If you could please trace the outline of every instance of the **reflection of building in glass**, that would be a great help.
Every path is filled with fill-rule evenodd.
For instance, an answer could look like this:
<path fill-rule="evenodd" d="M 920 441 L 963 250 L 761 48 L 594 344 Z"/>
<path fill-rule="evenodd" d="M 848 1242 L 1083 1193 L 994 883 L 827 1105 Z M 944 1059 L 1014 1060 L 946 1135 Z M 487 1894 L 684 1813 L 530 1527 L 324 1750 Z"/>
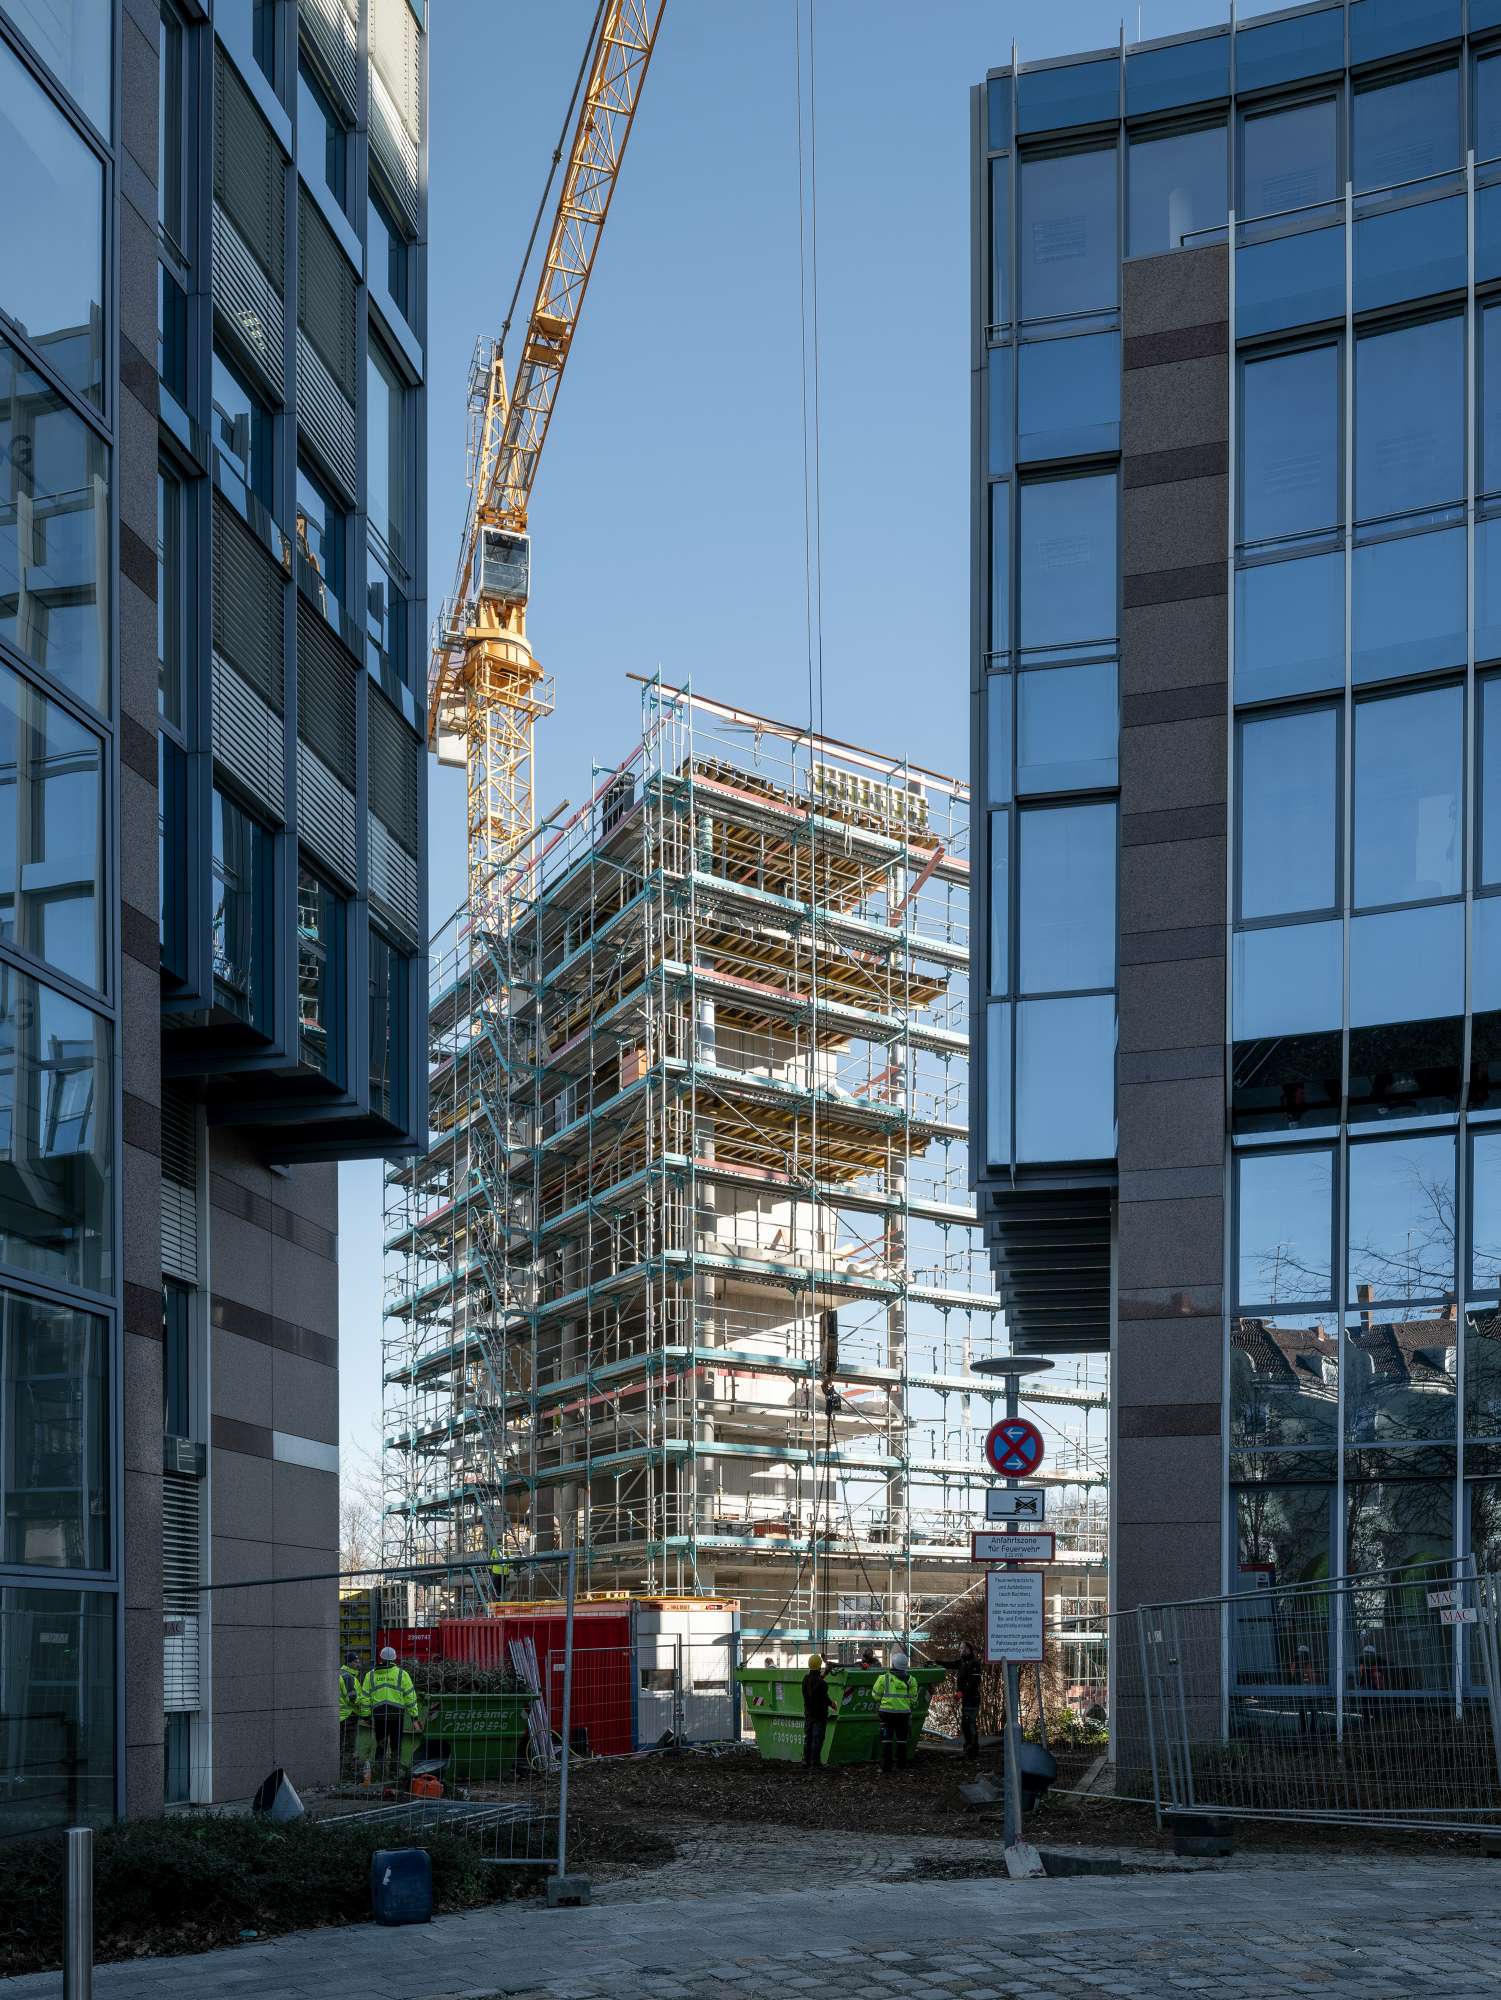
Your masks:
<path fill-rule="evenodd" d="M 974 783 L 990 814 L 975 873 L 989 928 L 975 937 L 978 1191 L 1003 1295 L 1023 1343 L 1114 1348 L 1119 1604 L 1492 1546 L 1501 1439 L 1494 1328 L 1501 1262 L 1501 277 L 1489 217 L 1501 144 L 1501 48 L 1452 10 L 1325 4 L 989 77 L 974 102 L 975 368 Z"/>

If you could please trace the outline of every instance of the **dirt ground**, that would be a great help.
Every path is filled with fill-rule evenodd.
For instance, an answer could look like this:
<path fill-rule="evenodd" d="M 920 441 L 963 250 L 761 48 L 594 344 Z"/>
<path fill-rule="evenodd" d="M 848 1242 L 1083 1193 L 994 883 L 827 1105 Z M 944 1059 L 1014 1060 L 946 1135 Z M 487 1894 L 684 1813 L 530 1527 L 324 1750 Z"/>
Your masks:
<path fill-rule="evenodd" d="M 753 1751 L 665 1754 L 573 1763 L 571 1784 L 574 1806 L 593 1823 L 626 1822 L 643 1831 L 698 1820 L 733 1826 L 755 1825 L 912 1836 L 946 1836 L 995 1842 L 1000 1809 L 976 1810 L 959 1793 L 974 1769 L 952 1754 L 924 1748 L 905 1772 L 885 1777 L 875 1765 L 832 1767 L 808 1773 L 798 1764 L 761 1761 Z M 1151 1808 L 1128 1801 L 1072 1797 L 1053 1791 L 1028 1818 L 1027 1832 L 1034 1841 L 1172 1854 L 1171 1838 L 1157 1829 Z M 1248 1853 L 1311 1853 L 1440 1855 L 1477 1853 L 1477 1843 L 1457 1836 L 1243 1821 L 1235 1826 L 1236 1849 Z"/>

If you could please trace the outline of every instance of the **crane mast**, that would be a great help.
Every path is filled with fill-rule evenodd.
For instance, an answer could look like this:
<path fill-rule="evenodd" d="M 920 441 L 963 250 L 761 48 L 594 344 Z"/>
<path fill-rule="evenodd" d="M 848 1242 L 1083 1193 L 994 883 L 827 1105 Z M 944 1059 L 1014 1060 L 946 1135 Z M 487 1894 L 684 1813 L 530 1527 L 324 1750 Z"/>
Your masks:
<path fill-rule="evenodd" d="M 469 391 L 469 503 L 454 584 L 437 624 L 429 686 L 429 740 L 441 762 L 466 766 L 468 777 L 467 850 L 470 919 L 485 928 L 502 928 L 506 920 L 506 865 L 534 827 L 534 723 L 553 708 L 553 685 L 532 654 L 525 627 L 530 578 L 528 502 L 665 6 L 665 0 L 603 0 L 595 20 L 580 108 L 514 378 L 508 386 L 501 342 L 480 341 L 472 364 Z"/>

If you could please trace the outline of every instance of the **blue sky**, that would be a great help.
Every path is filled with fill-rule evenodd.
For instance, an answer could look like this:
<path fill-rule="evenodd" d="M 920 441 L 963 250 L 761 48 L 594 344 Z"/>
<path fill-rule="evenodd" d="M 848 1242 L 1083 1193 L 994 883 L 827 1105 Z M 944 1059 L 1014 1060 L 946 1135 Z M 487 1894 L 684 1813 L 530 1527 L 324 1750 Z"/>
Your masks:
<path fill-rule="evenodd" d="M 532 645 L 557 682 L 557 713 L 539 728 L 537 801 L 542 810 L 586 797 L 592 761 L 618 762 L 639 727 L 639 691 L 625 675 L 655 671 L 776 716 L 808 714 L 804 623 L 795 0 L 671 0 L 533 496 Z M 815 0 L 822 410 L 824 728 L 953 773 L 967 767 L 969 166 L 967 90 L 1018 43 L 1022 61 L 1116 43 L 1120 0 Z M 429 556 L 433 602 L 448 589 L 464 510 L 465 386 L 475 338 L 498 333 L 594 9 L 592 0 L 441 0 L 431 9 Z M 380 1404 L 380 1169 L 368 1163 L 342 1170 L 342 1402 L 345 1445 L 373 1448 Z M 436 922 L 463 896 L 462 775 L 432 771 L 432 911 Z M 1225 17 L 1223 0 L 1144 0 L 1140 30 L 1150 38 Z"/>

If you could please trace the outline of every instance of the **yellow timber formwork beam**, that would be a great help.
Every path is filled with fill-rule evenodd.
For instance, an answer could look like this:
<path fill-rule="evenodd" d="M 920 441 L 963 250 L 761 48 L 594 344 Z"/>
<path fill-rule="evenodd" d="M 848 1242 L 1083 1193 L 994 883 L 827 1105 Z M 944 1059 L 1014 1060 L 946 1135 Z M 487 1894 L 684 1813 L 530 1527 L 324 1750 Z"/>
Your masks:
<path fill-rule="evenodd" d="M 514 380 L 508 390 L 501 343 L 479 344 L 470 383 L 470 502 L 454 585 L 436 634 L 429 690 L 429 740 L 445 760 L 467 763 L 469 905 L 475 922 L 500 929 L 507 921 L 506 867 L 535 828 L 534 726 L 553 707 L 553 690 L 531 653 L 526 631 L 526 583 L 512 600 L 475 594 L 475 556 L 486 528 L 524 537 L 537 468 L 665 7 L 665 0 L 604 0 L 596 20 L 579 112 Z"/>

